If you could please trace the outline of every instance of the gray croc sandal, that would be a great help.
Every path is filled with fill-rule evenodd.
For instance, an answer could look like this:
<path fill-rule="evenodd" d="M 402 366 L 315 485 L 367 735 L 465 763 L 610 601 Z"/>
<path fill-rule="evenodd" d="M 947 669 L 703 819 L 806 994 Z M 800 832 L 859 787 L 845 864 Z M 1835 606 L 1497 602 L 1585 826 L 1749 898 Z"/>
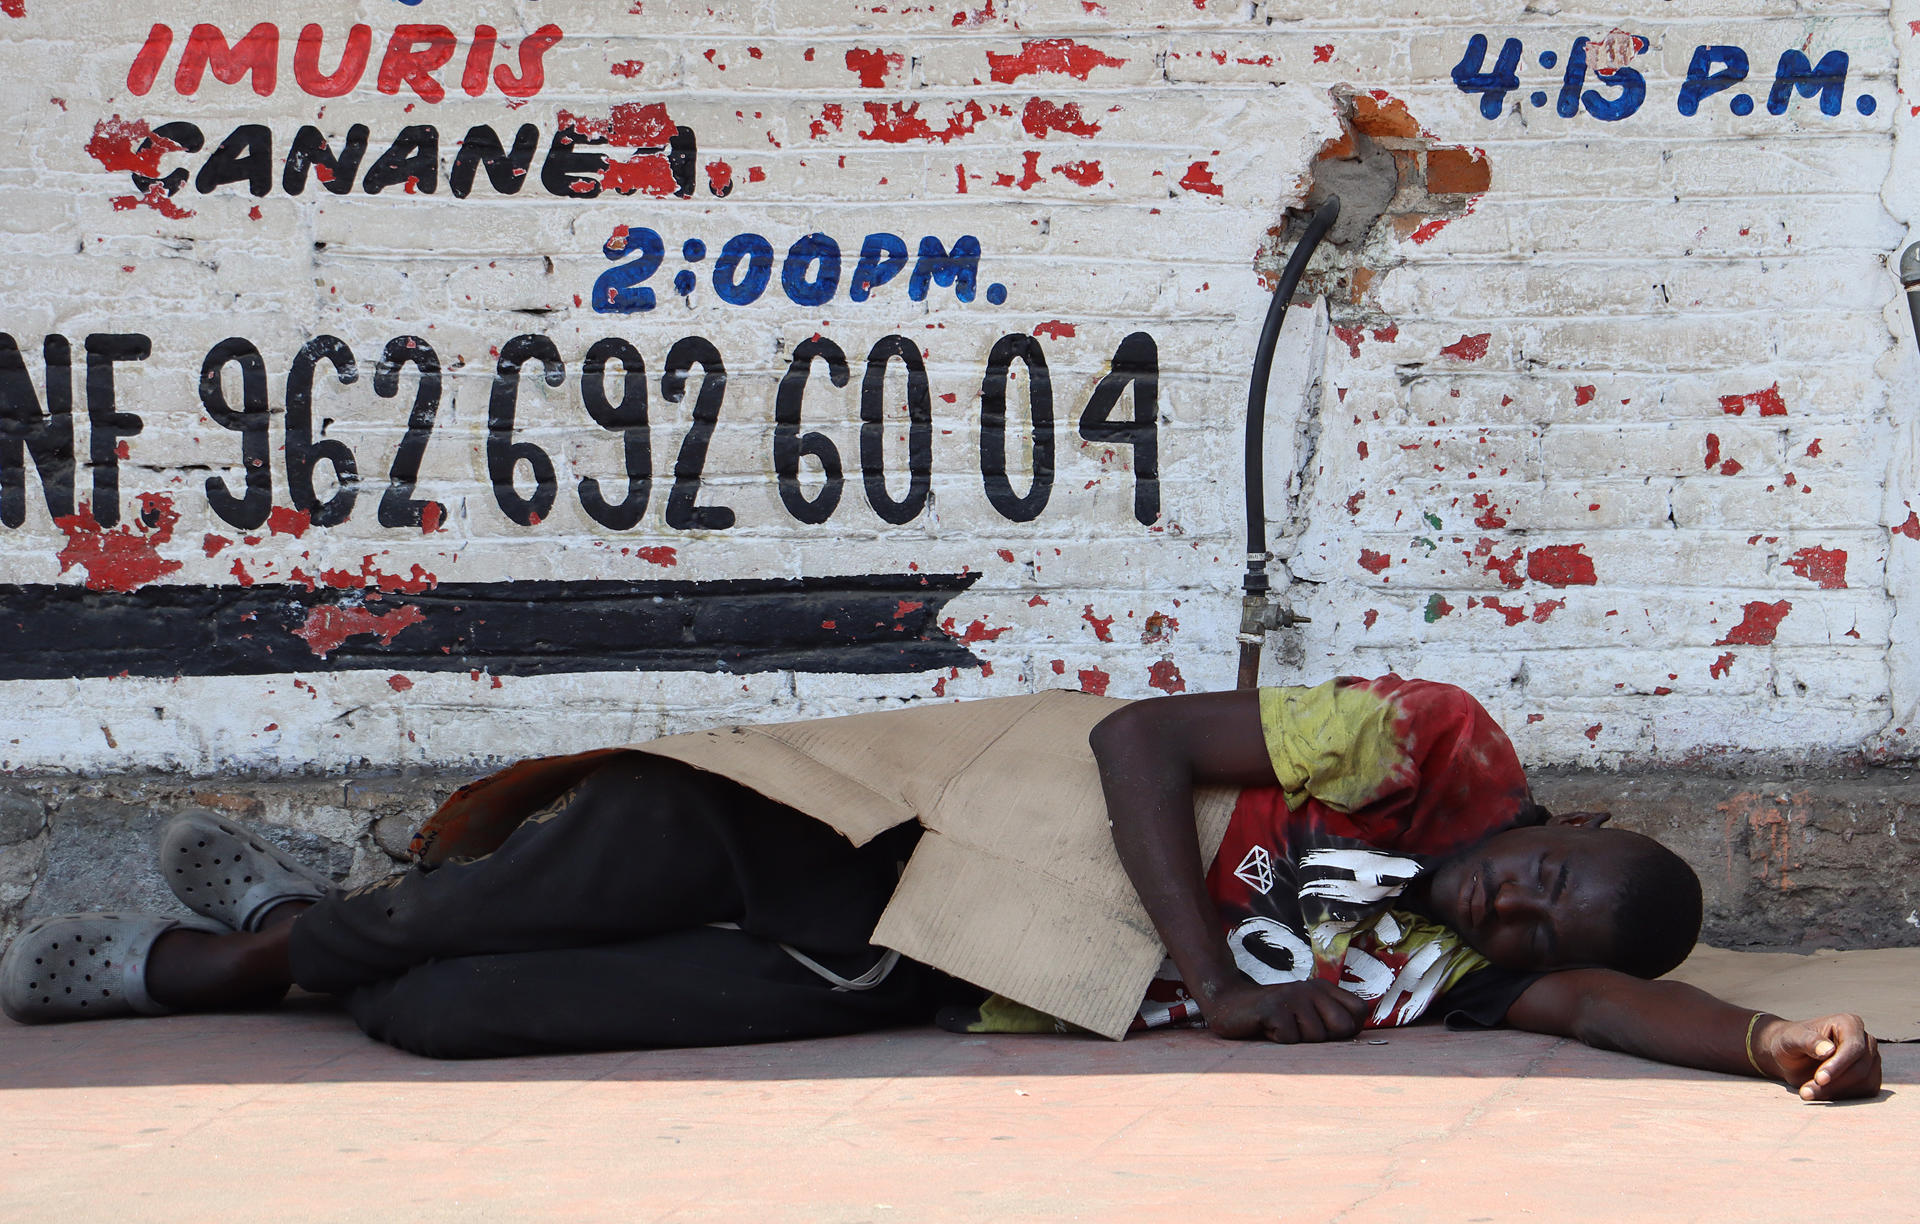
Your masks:
<path fill-rule="evenodd" d="M 261 920 L 273 906 L 291 899 L 319 900 L 334 890 L 331 880 L 293 861 L 239 825 L 200 808 L 177 817 L 163 831 L 160 847 L 160 868 L 174 894 L 193 911 L 240 931 L 257 932 Z"/>
<path fill-rule="evenodd" d="M 29 1024 L 135 1015 L 166 1015 L 173 1010 L 150 997 L 145 980 L 149 954 L 159 936 L 177 927 L 225 934 L 227 929 L 207 921 L 146 914 L 85 913 L 47 918 L 32 923 L 17 936 L 0 961 L 0 1010 L 17 1022 Z"/>

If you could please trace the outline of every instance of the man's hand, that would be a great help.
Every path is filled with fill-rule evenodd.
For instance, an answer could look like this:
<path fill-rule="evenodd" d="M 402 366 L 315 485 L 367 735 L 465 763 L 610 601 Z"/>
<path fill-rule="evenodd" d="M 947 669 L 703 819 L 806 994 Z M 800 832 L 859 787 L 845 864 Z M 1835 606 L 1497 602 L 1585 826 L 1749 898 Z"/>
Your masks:
<path fill-rule="evenodd" d="M 1228 1039 L 1264 1039 L 1285 1044 L 1349 1039 L 1358 1033 L 1371 1008 L 1369 1003 L 1323 979 L 1311 979 L 1274 985 L 1237 984 L 1223 989 L 1202 1006 L 1210 1032 Z"/>
<path fill-rule="evenodd" d="M 1754 1048 L 1762 1067 L 1773 1066 L 1775 1075 L 1797 1090 L 1803 1100 L 1826 1101 L 1871 1097 L 1879 1092 L 1882 1078 L 1881 1059 L 1876 1043 L 1857 1014 L 1838 1014 L 1807 1021 L 1765 1020 L 1754 1033 Z"/>

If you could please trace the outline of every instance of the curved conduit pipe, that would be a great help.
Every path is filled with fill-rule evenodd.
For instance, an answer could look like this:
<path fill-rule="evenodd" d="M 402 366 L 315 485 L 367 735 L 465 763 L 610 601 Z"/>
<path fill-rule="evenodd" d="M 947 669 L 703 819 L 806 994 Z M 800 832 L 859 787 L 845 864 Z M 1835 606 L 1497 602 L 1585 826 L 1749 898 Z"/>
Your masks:
<path fill-rule="evenodd" d="M 1257 686 L 1261 651 L 1268 631 L 1308 620 L 1272 604 L 1270 594 L 1264 478 L 1264 427 L 1268 385 L 1274 352 L 1288 306 L 1310 258 L 1340 214 L 1340 197 L 1330 195 L 1311 217 L 1284 270 L 1269 307 L 1258 344 L 1249 393 L 1245 445 L 1245 491 L 1247 518 L 1247 567 L 1243 581 L 1243 616 L 1237 639 L 1239 645 L 1238 690 L 1251 690 Z"/>

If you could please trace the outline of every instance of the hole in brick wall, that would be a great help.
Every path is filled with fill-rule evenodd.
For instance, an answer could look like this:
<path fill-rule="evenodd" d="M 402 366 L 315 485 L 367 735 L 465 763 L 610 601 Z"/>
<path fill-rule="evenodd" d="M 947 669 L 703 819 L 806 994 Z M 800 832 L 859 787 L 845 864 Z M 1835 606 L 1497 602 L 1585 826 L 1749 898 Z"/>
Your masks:
<path fill-rule="evenodd" d="M 1491 168 L 1484 154 L 1466 146 L 1436 144 L 1402 102 L 1382 91 L 1357 92 L 1340 88 L 1333 93 L 1342 132 L 1322 145 L 1309 169 L 1306 199 L 1302 208 L 1289 210 L 1283 224 L 1272 229 L 1255 266 L 1270 285 L 1276 282 L 1309 217 L 1331 193 L 1342 197 L 1342 214 L 1302 279 L 1296 301 L 1305 302 L 1324 294 L 1333 323 L 1345 326 L 1382 326 L 1392 321 L 1378 305 L 1380 280 L 1407 260 L 1407 245 L 1426 242 L 1450 221 L 1466 216 L 1491 184 Z"/>

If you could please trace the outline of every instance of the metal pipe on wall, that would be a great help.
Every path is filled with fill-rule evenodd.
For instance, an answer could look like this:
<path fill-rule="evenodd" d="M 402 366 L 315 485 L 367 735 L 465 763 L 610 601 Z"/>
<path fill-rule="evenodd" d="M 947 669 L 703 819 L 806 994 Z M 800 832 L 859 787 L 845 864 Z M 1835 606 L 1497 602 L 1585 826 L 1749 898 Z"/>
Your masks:
<path fill-rule="evenodd" d="M 1244 464 L 1247 525 L 1247 567 L 1243 582 L 1243 615 L 1237 639 L 1239 646 L 1238 689 L 1247 690 L 1257 686 L 1260 655 L 1268 631 L 1308 620 L 1273 604 L 1270 593 L 1265 506 L 1264 444 L 1265 409 L 1273 356 L 1289 304 L 1310 258 L 1340 214 L 1340 197 L 1330 195 L 1311 217 L 1287 264 L 1272 298 L 1257 348 L 1248 398 Z"/>

